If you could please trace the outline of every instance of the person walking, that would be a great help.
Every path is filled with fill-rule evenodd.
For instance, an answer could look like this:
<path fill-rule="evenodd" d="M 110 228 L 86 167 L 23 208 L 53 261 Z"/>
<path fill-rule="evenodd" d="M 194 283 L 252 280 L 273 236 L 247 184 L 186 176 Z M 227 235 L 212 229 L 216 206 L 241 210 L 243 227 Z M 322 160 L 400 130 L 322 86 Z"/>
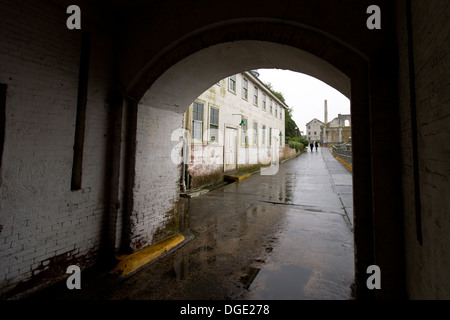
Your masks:
<path fill-rule="evenodd" d="M 313 152 L 313 148 L 314 146 L 312 141 L 310 141 L 310 146 L 311 152 Z"/>
<path fill-rule="evenodd" d="M 318 149 L 318 143 L 316 140 L 315 144 L 316 152 Z"/>

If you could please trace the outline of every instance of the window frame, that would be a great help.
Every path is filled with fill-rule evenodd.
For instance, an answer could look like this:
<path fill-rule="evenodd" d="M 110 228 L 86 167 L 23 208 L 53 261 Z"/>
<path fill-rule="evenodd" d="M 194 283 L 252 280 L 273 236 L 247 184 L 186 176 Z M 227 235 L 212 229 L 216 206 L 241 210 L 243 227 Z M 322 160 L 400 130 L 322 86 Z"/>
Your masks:
<path fill-rule="evenodd" d="M 243 76 L 242 87 L 242 97 L 243 99 L 248 101 L 248 86 L 249 80 L 244 77 Z"/>
<path fill-rule="evenodd" d="M 253 121 L 253 144 L 254 146 L 258 146 L 258 123 L 257 121 Z"/>
<path fill-rule="evenodd" d="M 209 108 L 209 125 L 208 123 L 209 133 L 208 142 L 211 143 L 218 143 L 219 141 L 219 125 L 220 109 L 217 107 L 211 105 Z M 216 134 L 214 136 L 217 138 L 213 141 L 211 140 L 212 136 L 213 129 L 216 130 Z M 215 124 L 213 124 L 211 120 L 213 118 L 217 118 L 217 123 Z M 217 111 L 217 117 L 214 117 L 213 115 L 214 111 L 212 110 Z M 211 127 L 214 126 L 214 128 Z"/>
<path fill-rule="evenodd" d="M 272 146 L 272 132 L 273 128 L 271 126 L 269 129 L 269 137 L 268 135 L 269 141 L 269 146 Z"/>
<path fill-rule="evenodd" d="M 258 107 L 258 106 L 259 90 L 257 86 L 255 84 L 254 87 L 253 102 L 254 105 Z"/>
<path fill-rule="evenodd" d="M 265 146 L 266 144 L 266 126 L 264 123 L 262 126 L 262 146 Z"/>
<path fill-rule="evenodd" d="M 236 75 L 233 75 L 229 77 L 228 90 L 233 93 L 236 94 Z"/>
<path fill-rule="evenodd" d="M 262 100 L 263 105 L 262 103 L 262 108 L 265 112 L 266 110 L 266 99 L 267 97 L 266 92 L 265 94 L 263 91 Z"/>
<path fill-rule="evenodd" d="M 193 104 L 192 111 L 192 124 L 191 131 L 192 141 L 195 142 L 203 142 L 203 132 L 204 112 L 204 103 L 199 101 L 195 101 Z M 197 127 L 199 124 L 200 131 L 199 135 L 200 137 L 201 138 L 197 138 L 198 133 L 195 129 L 197 124 Z M 198 106 L 201 105 L 202 107 L 201 113 L 198 112 Z M 197 115 L 201 115 L 201 120 L 200 120 L 194 116 Z M 197 106 L 197 111 L 195 110 L 196 108 Z"/>

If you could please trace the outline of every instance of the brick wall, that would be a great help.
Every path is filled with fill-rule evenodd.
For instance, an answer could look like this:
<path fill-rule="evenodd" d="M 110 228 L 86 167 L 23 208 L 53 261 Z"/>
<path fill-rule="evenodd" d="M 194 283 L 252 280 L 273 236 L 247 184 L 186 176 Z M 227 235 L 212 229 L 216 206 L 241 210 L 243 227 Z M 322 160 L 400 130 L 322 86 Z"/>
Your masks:
<path fill-rule="evenodd" d="M 171 160 L 171 154 L 177 142 L 170 141 L 173 131 L 181 128 L 183 115 L 172 111 L 141 104 L 138 105 L 138 113 L 135 181 L 133 191 L 133 201 L 134 205 L 130 223 L 131 240 L 130 246 L 132 250 L 137 250 L 162 239 L 177 231 L 175 224 L 177 214 L 176 207 L 180 188 L 181 166 Z"/>
<path fill-rule="evenodd" d="M 408 39 L 406 10 L 407 6 L 406 1 L 400 1 L 398 7 L 399 26 L 398 33 L 400 56 L 400 79 L 399 83 L 400 97 L 402 168 L 404 217 L 405 223 L 406 262 L 407 266 L 406 273 L 409 297 L 413 299 L 450 299 L 450 279 L 447 274 L 450 263 L 450 255 L 448 250 L 450 222 L 448 215 L 450 208 L 448 197 L 450 190 L 449 178 L 450 174 L 450 147 L 449 143 L 450 127 L 450 81 L 448 76 L 450 72 L 449 56 L 450 52 L 448 44 L 450 40 L 450 3 L 446 1 L 433 1 L 429 2 L 411 1 L 412 38 Z M 413 119 L 417 126 L 417 134 L 418 162 L 414 162 L 411 117 L 411 106 L 415 100 L 417 119 Z M 414 190 L 414 169 L 417 165 L 420 197 Z M 416 222 L 416 203 L 420 199 L 420 211 L 421 223 Z M 410 62 L 413 62 L 415 80 L 410 76 Z M 423 239 L 421 245 L 417 234 L 417 226 L 421 230 Z M 412 45 L 414 62 L 411 60 L 407 50 Z M 413 81 L 415 93 L 410 91 L 410 81 Z"/>
<path fill-rule="evenodd" d="M 91 56 L 89 76 L 82 181 L 81 190 L 71 192 L 71 178 L 77 99 L 81 35 L 79 31 L 69 31 L 65 25 L 66 17 L 65 9 L 46 2 L 22 1 L 1 1 L 0 6 L 0 83 L 7 85 L 6 106 L 6 132 L 1 173 L 0 198 L 0 295 L 6 296 L 54 281 L 65 274 L 67 265 L 76 263 L 83 267 L 90 266 L 99 246 L 104 206 L 103 199 L 105 171 L 105 137 L 107 132 L 106 79 L 110 77 L 108 52 L 112 47 L 108 37 L 94 28 L 91 29 Z"/>

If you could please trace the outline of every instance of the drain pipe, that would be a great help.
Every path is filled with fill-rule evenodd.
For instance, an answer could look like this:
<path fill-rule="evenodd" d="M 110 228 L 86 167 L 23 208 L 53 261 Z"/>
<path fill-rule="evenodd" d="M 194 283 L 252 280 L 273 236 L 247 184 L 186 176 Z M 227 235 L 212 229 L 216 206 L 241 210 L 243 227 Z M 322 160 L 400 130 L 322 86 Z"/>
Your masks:
<path fill-rule="evenodd" d="M 186 174 L 186 170 L 187 148 L 187 131 L 185 130 L 183 130 L 183 155 L 182 180 L 181 185 L 182 183 L 182 191 L 185 192 L 186 192 L 186 182 L 185 178 Z"/>

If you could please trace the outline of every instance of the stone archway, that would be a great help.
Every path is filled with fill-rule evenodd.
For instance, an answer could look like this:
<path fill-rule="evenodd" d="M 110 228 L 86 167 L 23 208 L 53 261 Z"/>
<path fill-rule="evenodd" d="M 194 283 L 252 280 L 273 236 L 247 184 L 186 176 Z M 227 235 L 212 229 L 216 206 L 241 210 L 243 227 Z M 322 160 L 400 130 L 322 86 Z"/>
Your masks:
<path fill-rule="evenodd" d="M 386 117 L 386 112 L 392 114 L 392 119 L 396 120 L 395 111 L 388 105 L 396 102 L 396 92 L 392 84 L 393 47 L 392 37 L 375 36 L 373 41 L 365 42 L 362 38 L 366 32 L 350 37 L 343 30 L 351 30 L 351 23 L 333 33 L 331 20 L 336 23 L 336 18 L 312 25 L 271 17 L 271 13 L 266 13 L 270 17 L 258 18 L 240 17 L 210 24 L 192 29 L 188 28 L 169 41 L 158 36 L 158 41 L 150 47 L 148 38 L 138 38 L 149 29 L 138 18 L 135 26 L 145 30 L 136 30 L 136 37 L 130 37 L 129 48 L 141 48 L 136 55 L 134 50 L 126 50 L 121 64 L 131 63 L 122 74 L 122 81 L 126 92 L 129 123 L 127 161 L 129 167 L 127 197 L 127 222 L 124 229 L 127 246 L 135 250 L 150 243 L 161 230 L 175 205 L 178 192 L 177 174 L 179 169 L 166 161 L 174 144 L 161 141 L 164 136 L 170 142 L 170 133 L 181 125 L 182 114 L 190 103 L 213 83 L 231 74 L 250 69 L 273 67 L 288 69 L 312 75 L 339 90 L 351 99 L 352 125 L 352 144 L 355 151 L 353 158 L 354 178 L 355 256 L 357 293 L 358 297 L 372 297 L 375 293 L 365 288 L 367 266 L 379 264 L 386 276 L 385 291 L 377 295 L 387 297 L 402 297 L 404 289 L 403 280 L 402 234 L 398 178 L 393 184 L 385 185 L 385 176 L 397 177 L 398 150 L 392 150 L 392 166 L 386 171 L 384 156 L 373 152 L 382 144 L 387 127 L 395 127 L 395 121 L 387 125 L 379 125 L 377 119 Z M 152 197 L 165 199 L 162 206 L 152 204 L 150 209 L 144 200 Z M 152 171 L 167 173 L 163 176 L 151 174 Z M 312 11 L 313 4 L 298 4 L 307 7 Z M 280 8 L 273 4 L 275 17 Z M 357 17 L 353 23 L 361 23 L 361 17 Z M 163 46 L 160 52 L 154 49 L 159 45 Z M 377 47 L 384 48 L 379 52 L 375 51 Z M 356 9 L 352 7 L 347 16 Z M 386 237 L 377 237 L 378 232 Z M 235 11 L 226 13 L 233 16 Z M 157 155 L 151 150 L 158 150 Z"/>

